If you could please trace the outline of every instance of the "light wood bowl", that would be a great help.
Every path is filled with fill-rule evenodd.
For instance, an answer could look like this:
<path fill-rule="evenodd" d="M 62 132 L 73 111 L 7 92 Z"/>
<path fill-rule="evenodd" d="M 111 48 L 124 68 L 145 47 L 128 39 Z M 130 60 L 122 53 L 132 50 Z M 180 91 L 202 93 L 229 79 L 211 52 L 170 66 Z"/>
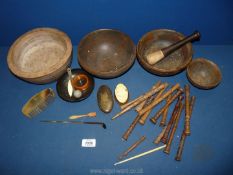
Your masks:
<path fill-rule="evenodd" d="M 9 50 L 7 60 L 9 68 L 13 74 L 22 79 L 29 82 L 39 84 L 43 84 L 51 82 L 57 79 L 65 72 L 71 61 L 72 51 L 72 44 L 70 38 L 63 32 L 56 29 L 50 28 L 36 28 L 24 34 L 17 39 L 13 44 Z"/>

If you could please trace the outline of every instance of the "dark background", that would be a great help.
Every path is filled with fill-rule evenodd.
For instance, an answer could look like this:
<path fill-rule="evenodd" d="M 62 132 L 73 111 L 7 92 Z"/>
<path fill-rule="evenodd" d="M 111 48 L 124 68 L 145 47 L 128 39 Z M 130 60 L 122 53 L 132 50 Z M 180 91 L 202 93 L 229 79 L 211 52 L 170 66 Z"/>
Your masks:
<path fill-rule="evenodd" d="M 0 6 L 0 45 L 5 46 L 9 46 L 18 36 L 31 29 L 37 27 L 54 27 L 62 30 L 70 36 L 74 45 L 77 45 L 82 37 L 86 34 L 96 29 L 103 28 L 111 28 L 118 29 L 128 34 L 137 42 L 140 37 L 145 33 L 153 29 L 164 28 L 173 29 L 178 31 L 187 35 L 197 28 L 202 34 L 202 41 L 198 44 L 233 44 L 233 37 L 232 33 L 233 29 L 233 2 L 230 0 L 197 0 L 193 1 L 185 0 L 163 0 L 159 1 L 153 0 L 93 0 L 41 0 L 37 1 L 33 0 L 2 0 Z"/>
<path fill-rule="evenodd" d="M 0 50 L 0 141 L 0 175 L 25 175 L 29 174 L 40 175 L 54 174 L 58 175 L 97 174 L 122 174 L 137 173 L 152 174 L 207 175 L 232 174 L 232 168 L 233 156 L 232 152 L 233 144 L 232 136 L 233 130 L 232 124 L 233 104 L 232 78 L 233 50 L 233 2 L 229 0 L 198 0 L 194 1 L 182 0 L 165 0 L 161 1 L 141 0 L 116 1 L 110 0 L 42 0 L 38 1 L 30 0 L 5 0 L 0 3 Z M 182 161 L 177 163 L 174 159 L 183 127 L 183 117 L 176 132 L 171 152 L 169 156 L 160 151 L 144 157 L 115 167 L 113 165 L 117 160 L 117 156 L 144 134 L 148 139 L 129 155 L 129 157 L 156 147 L 152 142 L 162 129 L 158 126 L 154 126 L 148 121 L 144 127 L 137 126 L 126 143 L 122 141 L 121 137 L 137 114 L 132 110 L 113 122 L 111 119 L 120 109 L 116 102 L 111 114 L 105 114 L 100 111 L 96 102 L 96 95 L 98 88 L 105 83 L 113 90 L 118 83 L 122 82 L 128 87 L 130 94 L 130 99 L 134 99 L 149 89 L 158 80 L 172 84 L 179 83 L 183 86 L 188 83 L 185 72 L 169 77 L 160 77 L 146 72 L 136 61 L 132 68 L 124 75 L 114 79 L 106 80 L 95 78 L 95 89 L 89 98 L 79 103 L 67 103 L 57 97 L 53 104 L 38 116 L 30 120 L 23 116 L 21 109 L 24 104 L 31 96 L 45 88 L 51 88 L 56 89 L 56 82 L 44 85 L 36 85 L 24 82 L 12 75 L 8 69 L 6 59 L 9 47 L 18 36 L 35 27 L 54 27 L 64 31 L 69 35 L 73 43 L 73 57 L 72 68 L 79 67 L 77 60 L 77 45 L 84 35 L 99 28 L 113 28 L 128 33 L 136 44 L 141 36 L 151 30 L 161 28 L 173 29 L 187 35 L 198 29 L 202 35 L 201 41 L 194 44 L 194 52 L 193 59 L 203 57 L 213 61 L 221 68 L 223 79 L 219 86 L 211 90 L 201 90 L 191 86 L 191 94 L 198 98 L 193 113 L 191 127 L 192 134 L 186 141 Z M 97 111 L 97 116 L 96 120 L 106 122 L 107 130 L 95 126 L 73 125 L 61 125 L 41 124 L 39 120 L 54 119 L 67 119 L 69 115 L 86 113 L 92 111 Z M 81 148 L 81 140 L 86 138 L 95 138 L 97 142 L 97 148 Z M 151 113 L 155 114 L 159 106 Z"/>

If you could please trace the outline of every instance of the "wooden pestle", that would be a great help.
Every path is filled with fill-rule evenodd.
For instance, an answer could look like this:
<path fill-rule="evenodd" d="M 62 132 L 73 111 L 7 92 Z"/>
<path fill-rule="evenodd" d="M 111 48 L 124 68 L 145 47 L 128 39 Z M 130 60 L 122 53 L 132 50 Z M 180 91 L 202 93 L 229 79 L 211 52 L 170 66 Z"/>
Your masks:
<path fill-rule="evenodd" d="M 147 60 L 149 64 L 153 65 L 154 64 L 158 62 L 175 51 L 182 47 L 183 45 L 187 44 L 187 43 L 192 41 L 197 40 L 200 38 L 200 33 L 197 31 L 195 31 L 195 32 L 187 37 L 186 37 L 183 39 L 167 47 L 152 53 L 148 54 L 146 57 Z"/>

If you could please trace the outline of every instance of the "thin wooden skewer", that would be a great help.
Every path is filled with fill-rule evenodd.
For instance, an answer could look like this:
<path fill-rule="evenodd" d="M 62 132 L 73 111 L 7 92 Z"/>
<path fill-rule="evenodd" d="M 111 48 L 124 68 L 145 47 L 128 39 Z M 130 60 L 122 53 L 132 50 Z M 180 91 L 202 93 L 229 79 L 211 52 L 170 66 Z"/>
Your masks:
<path fill-rule="evenodd" d="M 166 83 L 163 84 L 159 86 L 159 87 L 152 90 L 143 95 L 143 97 L 133 103 L 125 108 L 120 112 L 113 117 L 112 120 L 116 119 L 117 118 L 121 115 L 128 111 L 139 104 L 143 101 L 147 99 L 149 97 L 158 92 L 162 89 L 163 89 L 167 86 L 169 85 Z"/>
<path fill-rule="evenodd" d="M 153 108 L 151 108 L 151 109 L 144 113 L 141 117 L 139 121 L 140 124 L 143 125 L 144 125 L 147 119 Z M 158 91 L 158 93 L 151 103 L 153 103 L 153 101 L 156 101 L 162 94 L 165 90 L 167 88 L 162 89 L 159 93 Z"/>
<path fill-rule="evenodd" d="M 135 156 L 129 158 L 116 163 L 113 165 L 115 166 L 119 164 L 121 164 L 129 161 L 134 159 L 139 158 L 141 157 L 149 154 L 155 152 L 164 148 L 165 147 L 167 146 L 165 145 L 158 147 L 148 151 L 142 153 Z"/>
<path fill-rule="evenodd" d="M 177 129 L 181 114 L 184 107 L 184 105 L 181 101 L 181 104 L 179 110 L 178 110 L 176 119 L 173 127 L 169 138 L 167 142 L 167 146 L 165 147 L 164 152 L 168 154 L 170 153 L 171 146 L 176 130 Z"/>
<path fill-rule="evenodd" d="M 175 159 L 177 161 L 181 161 L 182 155 L 182 154 L 184 147 L 185 141 L 187 136 L 183 130 L 179 145 Z M 192 96 L 190 102 L 190 117 L 191 117 L 193 109 L 195 102 L 195 98 L 196 100 L 195 96 Z"/>
<path fill-rule="evenodd" d="M 151 109 L 162 101 L 175 91 L 180 88 L 180 86 L 178 83 L 175 85 L 160 97 L 155 101 L 154 100 L 151 104 L 144 108 L 140 111 L 137 113 L 140 115 L 142 115 L 147 111 Z"/>
<path fill-rule="evenodd" d="M 119 156 L 119 160 L 120 160 L 127 156 L 129 152 L 131 152 L 133 150 L 143 142 L 146 138 L 147 137 L 143 136 L 138 140 L 125 151 Z"/>
<path fill-rule="evenodd" d="M 90 113 L 82 115 L 73 115 L 69 117 L 70 120 L 77 119 L 84 117 L 96 117 L 96 112 L 90 112 Z"/>

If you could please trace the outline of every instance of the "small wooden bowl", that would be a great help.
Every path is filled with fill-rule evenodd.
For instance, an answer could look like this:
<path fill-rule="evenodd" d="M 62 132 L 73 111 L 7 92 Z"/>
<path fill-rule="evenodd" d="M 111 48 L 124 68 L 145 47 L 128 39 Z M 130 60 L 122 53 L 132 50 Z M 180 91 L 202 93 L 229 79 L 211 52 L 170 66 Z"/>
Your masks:
<path fill-rule="evenodd" d="M 123 33 L 122 32 L 110 29 L 101 29 L 90 33 L 83 38 L 80 43 L 78 47 L 78 61 L 82 68 L 91 74 L 100 78 L 113 78 L 119 76 L 125 72 L 131 67 L 135 60 L 136 54 L 136 48 L 133 42 L 130 37 Z"/>
<path fill-rule="evenodd" d="M 146 57 L 149 54 L 156 51 L 168 46 L 184 38 L 185 36 L 180 33 L 177 32 L 172 30 L 162 29 L 158 29 L 160 30 L 154 30 L 147 33 L 140 39 L 137 45 L 137 57 L 139 62 L 142 66 L 144 68 L 148 71 L 154 74 L 162 76 L 168 76 L 176 74 L 184 70 L 192 59 L 192 55 L 193 53 L 192 48 L 192 44 L 190 43 L 187 44 L 170 55 L 165 58 L 154 65 L 151 65 L 147 62 Z"/>
<path fill-rule="evenodd" d="M 221 81 L 222 77 L 221 72 L 217 65 L 211 61 L 202 58 L 198 58 L 191 62 L 187 68 L 187 76 L 190 82 L 195 86 L 202 89 L 210 89 L 216 87 Z"/>
<path fill-rule="evenodd" d="M 63 32 L 56 29 L 48 28 L 37 28 L 26 33 L 19 37 L 13 44 L 9 50 L 7 60 L 9 68 L 13 74 L 23 79 L 32 83 L 41 84 L 51 82 L 59 78 L 66 70 L 69 65 L 71 60 L 72 50 L 72 46 L 71 41 L 67 35 Z"/>

